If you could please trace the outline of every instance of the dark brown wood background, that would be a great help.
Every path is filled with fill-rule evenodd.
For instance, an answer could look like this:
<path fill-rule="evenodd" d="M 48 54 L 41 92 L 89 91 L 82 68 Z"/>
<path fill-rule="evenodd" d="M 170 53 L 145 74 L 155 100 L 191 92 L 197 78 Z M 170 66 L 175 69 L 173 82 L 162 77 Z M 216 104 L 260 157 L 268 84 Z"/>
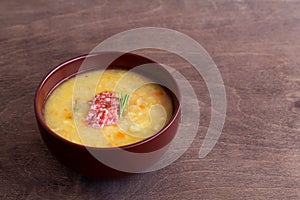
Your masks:
<path fill-rule="evenodd" d="M 254 0 L 248 1 L 241 0 L 201 1 L 192 0 L 184 1 L 84 1 L 76 0 L 42 1 L 2 0 L 0 4 L 0 82 L 1 86 L 0 109 L 0 199 L 300 199 L 300 1 L 295 0 L 279 1 Z M 208 126 L 210 115 L 210 99 L 204 82 L 185 66 L 185 62 L 172 55 L 154 50 L 141 52 L 148 56 L 178 69 L 183 69 L 185 75 L 198 91 L 201 114 L 199 133 L 192 145 L 182 157 L 170 166 L 155 172 L 137 175 L 120 180 L 104 181 L 89 180 L 64 167 L 50 154 L 39 135 L 33 111 L 33 101 L 35 90 L 43 77 L 54 67 L 65 60 L 90 51 L 99 43 L 108 37 L 125 30 L 146 26 L 155 26 L 173 29 L 191 36 L 205 48 L 218 66 L 224 80 L 228 99 L 228 111 L 224 130 L 217 144 L 211 153 L 203 159 L 198 159 L 198 151 Z"/>

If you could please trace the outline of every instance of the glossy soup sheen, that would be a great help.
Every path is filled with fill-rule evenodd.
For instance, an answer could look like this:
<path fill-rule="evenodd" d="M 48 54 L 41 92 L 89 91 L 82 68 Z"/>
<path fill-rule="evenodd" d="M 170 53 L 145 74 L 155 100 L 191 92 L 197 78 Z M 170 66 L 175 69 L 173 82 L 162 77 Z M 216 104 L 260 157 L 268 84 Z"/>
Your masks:
<path fill-rule="evenodd" d="M 135 143 L 153 135 L 159 131 L 170 120 L 172 113 L 172 102 L 168 94 L 164 91 L 162 87 L 143 76 L 137 73 L 120 70 L 107 70 L 105 71 L 94 71 L 81 74 L 69 79 L 61 84 L 54 90 L 46 101 L 44 113 L 46 123 L 55 133 L 68 140 L 75 143 L 93 147 L 104 147 L 121 146 Z M 90 108 L 88 101 L 94 98 L 95 94 L 108 91 L 130 95 L 126 108 L 122 116 L 118 120 L 117 124 L 105 126 L 101 128 L 88 125 L 86 118 Z"/>

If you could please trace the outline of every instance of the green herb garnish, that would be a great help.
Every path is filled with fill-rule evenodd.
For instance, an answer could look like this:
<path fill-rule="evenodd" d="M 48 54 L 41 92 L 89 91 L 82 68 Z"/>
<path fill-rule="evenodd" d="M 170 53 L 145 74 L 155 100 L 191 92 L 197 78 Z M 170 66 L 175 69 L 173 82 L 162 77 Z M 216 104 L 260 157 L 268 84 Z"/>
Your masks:
<path fill-rule="evenodd" d="M 130 95 L 126 94 L 119 93 L 118 95 L 120 103 L 120 117 L 121 117 L 126 108 L 127 103 L 129 98 L 129 96 Z"/>

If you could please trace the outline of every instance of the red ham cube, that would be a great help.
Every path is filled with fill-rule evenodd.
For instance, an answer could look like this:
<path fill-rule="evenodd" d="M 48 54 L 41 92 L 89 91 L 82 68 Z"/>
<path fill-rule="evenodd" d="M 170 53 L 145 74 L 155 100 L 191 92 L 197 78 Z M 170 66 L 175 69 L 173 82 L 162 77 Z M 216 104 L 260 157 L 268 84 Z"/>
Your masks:
<path fill-rule="evenodd" d="M 86 120 L 88 124 L 90 126 L 103 128 L 104 126 L 116 124 L 118 120 L 119 106 L 120 102 L 118 97 L 116 97 L 114 92 L 102 92 L 98 94 L 94 97 L 95 98 L 88 102 L 91 106 L 87 116 L 86 115 Z"/>

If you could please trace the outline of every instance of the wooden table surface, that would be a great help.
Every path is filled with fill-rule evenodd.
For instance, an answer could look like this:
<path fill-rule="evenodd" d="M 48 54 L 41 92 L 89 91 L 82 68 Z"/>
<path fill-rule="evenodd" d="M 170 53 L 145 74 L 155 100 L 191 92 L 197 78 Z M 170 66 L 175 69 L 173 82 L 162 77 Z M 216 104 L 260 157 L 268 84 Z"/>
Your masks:
<path fill-rule="evenodd" d="M 0 100 L 0 199 L 300 199 L 300 1 L 295 0 L 281 1 L 252 0 L 220 1 L 81 1 L 77 0 L 39 1 L 3 0 L 0 4 L 0 68 L 1 95 Z M 179 31 L 192 37 L 204 47 L 214 60 L 219 69 L 224 81 L 227 94 L 227 117 L 222 134 L 217 144 L 207 157 L 198 159 L 198 152 L 209 123 L 210 115 L 210 98 L 204 82 L 199 77 L 195 79 L 194 74 L 185 67 L 184 74 L 198 91 L 201 116 L 199 131 L 193 143 L 183 156 L 171 165 L 158 171 L 132 176 L 124 179 L 107 181 L 99 180 L 90 180 L 81 176 L 60 164 L 49 152 L 39 134 L 33 111 L 33 101 L 35 90 L 43 77 L 54 67 L 65 60 L 79 55 L 88 53 L 99 43 L 108 37 L 129 29 L 148 26 L 163 27 Z M 179 69 L 185 65 L 185 61 L 161 51 L 151 50 L 142 52 L 147 56 Z"/>

